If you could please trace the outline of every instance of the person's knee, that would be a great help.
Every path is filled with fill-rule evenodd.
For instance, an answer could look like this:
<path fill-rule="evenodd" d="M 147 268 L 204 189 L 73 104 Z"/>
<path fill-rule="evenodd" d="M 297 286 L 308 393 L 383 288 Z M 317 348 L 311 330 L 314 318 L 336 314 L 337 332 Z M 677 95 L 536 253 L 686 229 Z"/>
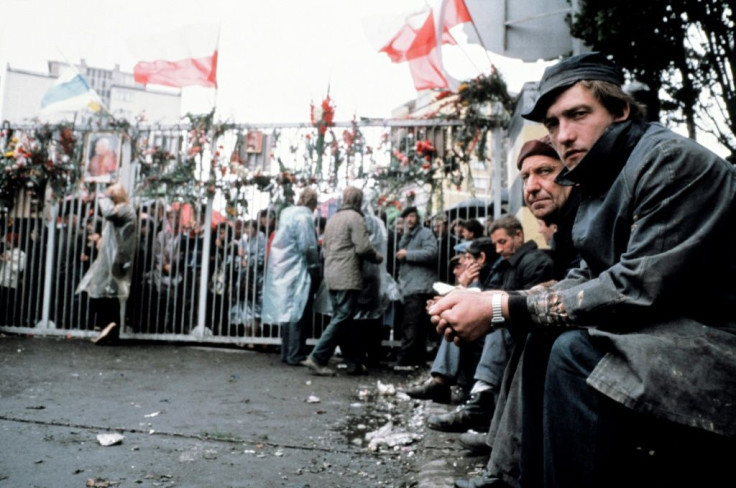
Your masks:
<path fill-rule="evenodd" d="M 570 374 L 576 376 L 582 376 L 587 377 L 604 354 L 591 342 L 589 334 L 586 330 L 572 330 L 561 334 L 553 343 L 550 354 L 548 364 L 548 376 L 559 374 Z"/>

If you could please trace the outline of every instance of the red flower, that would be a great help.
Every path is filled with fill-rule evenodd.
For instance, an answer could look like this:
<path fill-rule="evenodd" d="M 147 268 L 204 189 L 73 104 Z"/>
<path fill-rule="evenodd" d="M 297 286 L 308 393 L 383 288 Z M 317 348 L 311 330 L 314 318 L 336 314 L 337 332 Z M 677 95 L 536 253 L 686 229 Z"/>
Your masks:
<path fill-rule="evenodd" d="M 435 100 L 438 101 L 448 97 L 452 95 L 453 93 L 452 91 L 448 90 L 444 90 L 442 91 L 436 95 Z"/>
<path fill-rule="evenodd" d="M 436 152 L 432 142 L 428 140 L 417 140 L 415 151 L 421 155 L 428 154 L 432 154 Z"/>

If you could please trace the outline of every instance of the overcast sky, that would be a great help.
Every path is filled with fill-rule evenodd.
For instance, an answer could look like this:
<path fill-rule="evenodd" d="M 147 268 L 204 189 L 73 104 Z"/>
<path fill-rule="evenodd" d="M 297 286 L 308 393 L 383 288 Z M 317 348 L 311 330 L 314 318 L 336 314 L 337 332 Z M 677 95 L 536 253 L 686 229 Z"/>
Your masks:
<path fill-rule="evenodd" d="M 46 72 L 48 59 L 65 60 L 76 64 L 83 57 L 89 66 L 111 69 L 118 63 L 123 71 L 131 71 L 137 60 L 125 45 L 128 39 L 204 22 L 222 22 L 217 91 L 198 87 L 185 88 L 183 94 L 184 110 L 198 113 L 207 112 L 216 101 L 220 118 L 240 122 L 300 122 L 309 120 L 309 101 L 320 102 L 328 88 L 337 106 L 337 120 L 350 120 L 352 116 L 389 117 L 392 109 L 416 97 L 408 65 L 391 63 L 365 32 L 366 19 L 386 18 L 385 26 L 397 22 L 410 12 L 420 10 L 425 4 L 424 0 L 110 0 L 3 0 L 3 27 L 0 31 L 0 62 L 13 68 Z M 460 47 L 446 46 L 443 51 L 447 70 L 458 79 L 467 79 L 489 71 L 492 62 L 502 71 L 512 90 L 519 90 L 523 82 L 537 80 L 543 68 L 487 54 L 479 45 L 461 43 Z"/>

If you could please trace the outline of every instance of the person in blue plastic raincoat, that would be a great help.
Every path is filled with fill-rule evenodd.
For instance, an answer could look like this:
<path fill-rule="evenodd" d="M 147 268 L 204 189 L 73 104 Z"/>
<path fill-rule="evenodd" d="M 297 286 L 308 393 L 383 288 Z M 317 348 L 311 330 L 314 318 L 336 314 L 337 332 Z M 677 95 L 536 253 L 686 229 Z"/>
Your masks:
<path fill-rule="evenodd" d="M 281 358 L 283 362 L 292 365 L 299 365 L 306 357 L 307 323 L 309 319 L 308 305 L 311 301 L 312 291 L 318 280 L 320 264 L 313 213 L 317 205 L 317 193 L 314 189 L 306 188 L 301 192 L 297 205 L 286 208 L 280 214 L 280 224 L 271 245 L 264 286 L 262 316 L 262 323 L 280 325 L 282 339 Z"/>
<path fill-rule="evenodd" d="M 91 304 L 97 318 L 95 325 L 107 324 L 93 342 L 99 343 L 115 336 L 119 333 L 120 312 L 121 306 L 129 296 L 133 267 L 133 261 L 137 242 L 136 223 L 136 214 L 130 203 L 125 189 L 121 183 L 114 183 L 107 188 L 104 197 L 98 199 L 99 210 L 104 219 L 97 257 L 78 285 L 76 293 L 86 292 L 92 300 Z"/>

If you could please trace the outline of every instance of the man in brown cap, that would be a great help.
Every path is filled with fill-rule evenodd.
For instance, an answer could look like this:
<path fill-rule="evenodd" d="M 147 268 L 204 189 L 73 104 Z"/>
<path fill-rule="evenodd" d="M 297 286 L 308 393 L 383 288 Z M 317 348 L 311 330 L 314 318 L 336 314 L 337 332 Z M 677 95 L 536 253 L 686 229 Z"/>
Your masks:
<path fill-rule="evenodd" d="M 495 291 L 471 295 L 455 291 L 436 303 L 430 312 L 439 330 L 450 340 L 470 341 L 494 328 L 507 326 L 529 331 L 522 367 L 523 399 L 521 485 L 526 486 L 567 487 L 724 486 L 736 448 L 736 321 L 733 311 L 736 306 L 736 255 L 731 247 L 736 237 L 736 169 L 707 149 L 655 123 L 644 123 L 640 107 L 621 88 L 623 77 L 614 64 L 599 52 L 570 57 L 547 69 L 540 83 L 540 98 L 524 117 L 544 124 L 566 167 L 556 181 L 580 187 L 581 199 L 572 236 L 584 262 L 554 287 L 517 294 Z M 552 344 L 544 338 L 550 329 L 559 332 Z"/>

